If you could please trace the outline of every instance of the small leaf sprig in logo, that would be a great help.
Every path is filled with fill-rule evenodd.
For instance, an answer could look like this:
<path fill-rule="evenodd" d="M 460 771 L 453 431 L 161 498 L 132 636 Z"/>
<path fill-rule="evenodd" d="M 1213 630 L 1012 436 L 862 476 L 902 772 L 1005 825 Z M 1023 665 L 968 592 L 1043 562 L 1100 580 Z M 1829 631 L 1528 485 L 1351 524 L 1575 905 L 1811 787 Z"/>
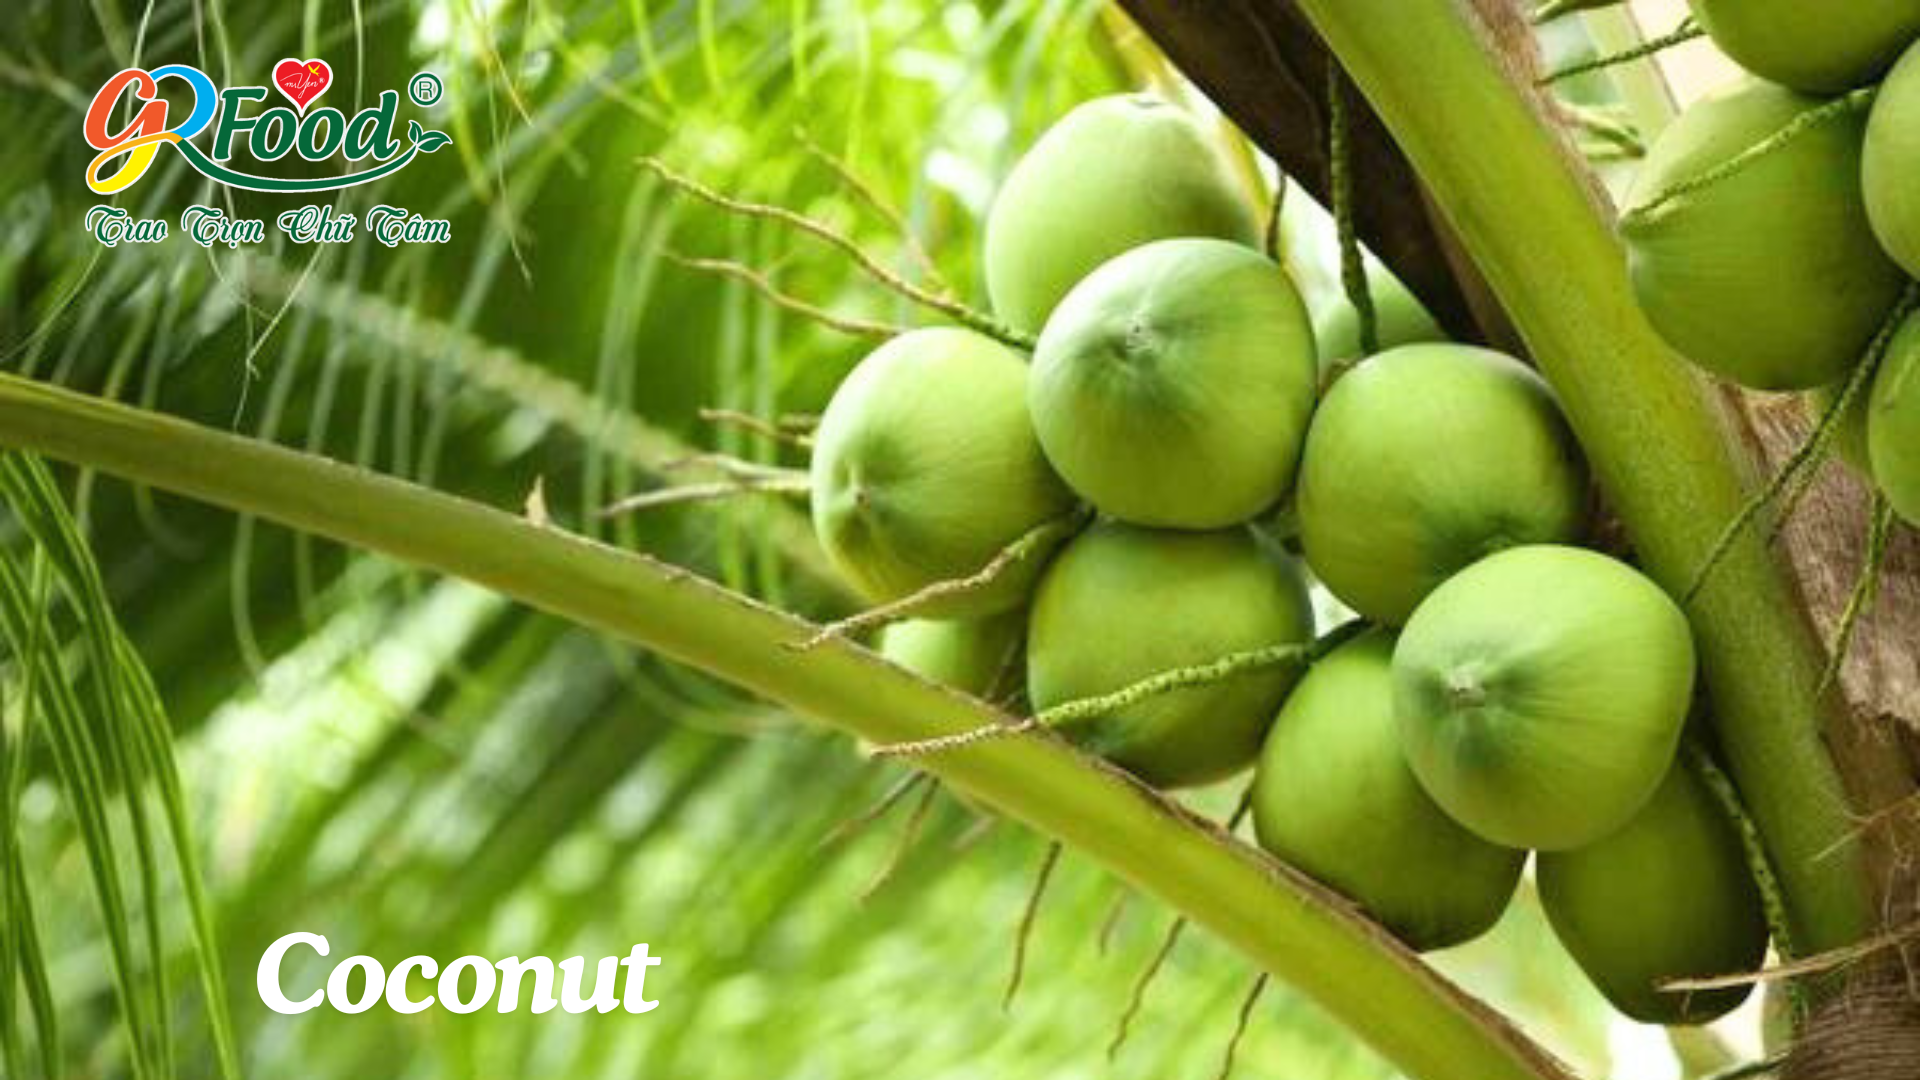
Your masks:
<path fill-rule="evenodd" d="M 308 108 L 333 83 L 332 69 L 322 60 L 288 58 L 274 65 L 273 84 L 295 107 L 272 106 L 252 116 L 241 115 L 243 104 L 267 99 L 267 86 L 235 86 L 219 92 L 208 75 L 189 65 L 173 64 L 154 69 L 126 68 L 109 79 L 95 95 L 84 117 L 84 135 L 97 154 L 87 169 L 87 186 L 99 195 L 123 191 L 144 176 L 162 146 L 171 145 L 199 172 L 218 183 L 247 190 L 296 193 L 335 190 L 362 184 L 399 171 L 423 153 L 432 153 L 453 140 L 410 119 L 404 148 L 393 135 L 401 95 L 393 90 L 381 92 L 378 105 L 361 110 L 349 119 L 338 107 Z M 243 173 L 226 165 L 242 137 L 255 160 L 272 163 L 295 151 L 308 161 L 320 161 L 342 152 L 352 162 L 373 159 L 375 167 L 334 177 L 284 178 Z M 169 102 L 159 96 L 159 81 L 170 78 L 185 82 L 192 91 L 191 105 L 181 123 L 168 127 Z M 409 93 L 418 105 L 439 100 L 439 78 L 424 71 L 409 81 Z M 108 132 L 109 115 L 129 89 L 139 106 L 131 121 L 117 132 Z M 203 150 L 189 140 L 212 128 L 211 148 Z M 421 101 L 420 87 L 431 85 L 433 101 Z M 103 177 L 104 167 L 124 157 L 118 170 Z"/>

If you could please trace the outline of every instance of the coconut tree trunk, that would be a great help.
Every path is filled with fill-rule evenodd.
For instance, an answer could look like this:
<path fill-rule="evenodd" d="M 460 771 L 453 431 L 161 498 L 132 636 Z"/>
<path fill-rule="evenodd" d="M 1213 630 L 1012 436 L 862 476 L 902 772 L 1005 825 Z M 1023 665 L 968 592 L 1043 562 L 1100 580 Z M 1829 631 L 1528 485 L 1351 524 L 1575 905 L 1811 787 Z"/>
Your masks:
<path fill-rule="evenodd" d="M 1879 904 L 1875 937 L 1889 944 L 1848 969 L 1847 991 L 1822 1007 L 1803 1027 L 1786 1080 L 1883 1080 L 1920 1075 L 1920 988 L 1913 979 L 1920 940 L 1913 936 L 1920 909 L 1920 800 L 1910 791 L 1920 748 L 1920 533 L 1904 527 L 1894 535 L 1875 606 L 1864 619 L 1844 661 L 1841 681 L 1853 721 L 1843 729 L 1832 758 L 1855 797 Z M 1802 510 L 1781 530 L 1779 549 L 1807 617 L 1831 640 L 1862 568 L 1872 492 L 1857 476 L 1837 462 L 1830 464 Z M 1777 468 L 1804 436 L 1809 425 L 1805 412 L 1791 402 L 1729 392 L 1750 453 L 1767 468 Z"/>
<path fill-rule="evenodd" d="M 1500 341 L 1511 324 L 1562 397 L 1644 562 L 1671 587 L 1699 554 L 1699 533 L 1726 521 L 1726 485 L 1747 491 L 1791 454 L 1810 426 L 1798 401 L 1705 386 L 1657 341 L 1631 307 L 1610 201 L 1559 129 L 1557 106 L 1537 85 L 1539 67 L 1529 23 L 1514 0 L 1246 0 L 1202 5 L 1171 0 L 1123 0 L 1136 22 L 1279 163 L 1313 189 L 1324 168 L 1325 94 L 1301 95 L 1302 69 L 1334 55 L 1372 104 L 1356 128 L 1357 231 L 1430 304 L 1469 296 L 1484 338 Z M 1815 699 L 1804 677 L 1780 678 L 1779 665 L 1818 670 L 1864 561 L 1871 492 L 1833 464 L 1769 550 L 1756 543 L 1736 583 L 1692 610 L 1706 652 L 1724 746 L 1783 883 L 1784 898 L 1805 951 L 1858 947 L 1841 967 L 1849 976 L 1805 1028 L 1790 1075 L 1826 1080 L 1920 1075 L 1920 1015 L 1908 990 L 1905 938 L 1920 906 L 1920 800 L 1914 797 L 1920 735 L 1920 539 L 1908 528 L 1897 534 L 1875 608 L 1861 625 L 1842 674 L 1845 701 Z M 1453 291 L 1432 284 L 1440 265 L 1456 272 Z M 1554 249 L 1547 261 L 1529 262 L 1541 245 Z M 1731 624 L 1765 618 L 1765 629 Z"/>

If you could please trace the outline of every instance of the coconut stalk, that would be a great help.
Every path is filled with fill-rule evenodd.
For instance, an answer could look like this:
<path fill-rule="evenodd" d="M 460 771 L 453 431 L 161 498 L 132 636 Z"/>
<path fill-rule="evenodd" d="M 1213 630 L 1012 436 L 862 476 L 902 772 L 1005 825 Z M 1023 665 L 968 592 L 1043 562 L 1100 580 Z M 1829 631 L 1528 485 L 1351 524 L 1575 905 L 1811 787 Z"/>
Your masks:
<path fill-rule="evenodd" d="M 1516 8 L 1498 0 L 1300 0 L 1297 6 L 1325 39 L 1386 124 L 1551 382 L 1646 570 L 1677 596 L 1749 495 L 1755 470 L 1720 396 L 1652 332 L 1633 298 L 1607 200 L 1554 125 L 1533 85 L 1530 35 Z M 1737 543 L 1690 609 L 1727 759 L 1777 869 L 1796 939 L 1811 951 L 1833 949 L 1858 941 L 1878 922 L 1879 904 L 1841 773 L 1863 805 L 1880 806 L 1909 786 L 1909 778 L 1835 698 L 1817 694 L 1826 659 L 1793 583 L 1758 533 Z"/>
<path fill-rule="evenodd" d="M 1651 332 L 1633 301 L 1612 227 L 1613 209 L 1560 133 L 1536 84 L 1539 73 L 1531 31 L 1519 6 L 1505 0 L 1419 0 L 1415 3 L 1248 0 L 1198 7 L 1169 0 L 1123 0 L 1145 28 L 1179 25 L 1160 41 L 1244 125 L 1289 101 L 1277 60 L 1250 63 L 1240 41 L 1309 32 L 1331 45 L 1420 177 L 1421 192 L 1505 310 L 1561 398 L 1648 570 L 1678 593 L 1764 468 L 1782 455 L 1783 403 L 1765 410 L 1707 386 Z M 1721 739 L 1781 877 L 1799 945 L 1822 950 L 1855 941 L 1870 927 L 1902 917 L 1880 899 L 1907 895 L 1895 832 L 1903 815 L 1882 812 L 1863 828 L 1847 801 L 1873 812 L 1901 804 L 1913 786 L 1877 719 L 1920 721 L 1920 675 L 1902 643 L 1920 627 L 1920 612 L 1896 586 L 1887 598 L 1905 612 L 1866 636 L 1845 682 L 1853 697 L 1869 702 L 1858 716 L 1816 693 L 1825 658 L 1811 621 L 1827 632 L 1847 590 L 1864 534 L 1857 506 L 1821 528 L 1824 544 L 1789 544 L 1790 577 L 1756 536 L 1748 535 L 1718 572 L 1717 583 L 1691 608 L 1720 716 Z M 1861 836 L 1876 840 L 1867 859 Z"/>
<path fill-rule="evenodd" d="M 0 375 L 0 445 L 37 452 L 482 584 L 529 605 L 677 660 L 879 746 L 950 737 L 1014 719 L 973 698 L 927 683 L 838 637 L 801 651 L 817 627 L 660 561 L 370 471 L 10 375 Z M 1330 892 L 1130 777 L 1043 731 L 977 742 L 919 761 L 945 782 L 1086 856 L 1215 933 L 1258 966 L 1308 995 L 1411 1077 L 1421 1080 L 1572 1080 L 1551 1056 Z"/>

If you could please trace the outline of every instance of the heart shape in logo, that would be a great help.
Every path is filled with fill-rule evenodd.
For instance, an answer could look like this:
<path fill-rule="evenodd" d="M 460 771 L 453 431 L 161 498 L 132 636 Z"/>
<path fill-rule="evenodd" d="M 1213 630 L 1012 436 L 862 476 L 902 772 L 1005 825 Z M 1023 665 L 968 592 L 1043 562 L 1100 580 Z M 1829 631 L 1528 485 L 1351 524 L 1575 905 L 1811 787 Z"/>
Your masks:
<path fill-rule="evenodd" d="M 278 88 L 296 107 L 303 115 L 307 105 L 330 85 L 333 77 L 330 67 L 325 61 L 317 59 L 300 60 L 289 58 L 278 61 L 273 70 L 273 81 Z"/>

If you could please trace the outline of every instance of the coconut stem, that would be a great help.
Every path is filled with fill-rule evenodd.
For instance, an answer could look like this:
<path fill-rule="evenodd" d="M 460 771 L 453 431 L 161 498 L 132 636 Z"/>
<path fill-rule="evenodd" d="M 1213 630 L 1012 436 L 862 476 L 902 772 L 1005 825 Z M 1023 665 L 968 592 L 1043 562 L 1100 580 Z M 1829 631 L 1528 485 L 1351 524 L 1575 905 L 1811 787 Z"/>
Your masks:
<path fill-rule="evenodd" d="M 1129 1035 L 1132 1021 L 1143 1005 L 1146 992 L 1170 955 L 1186 926 L 1185 918 L 1178 918 L 1170 926 L 1158 949 L 1132 988 L 1127 1006 L 1118 1020 L 1115 1033 L 1106 1053 L 1110 1061 L 1115 1057 Z M 1249 783 L 1225 824 L 1224 831 L 1230 835 L 1235 833 L 1250 814 L 1253 806 L 1253 787 Z M 1224 1068 L 1230 1071 L 1234 1050 L 1240 1036 L 1236 1033 L 1228 1048 Z M 1252 1003 L 1251 999 L 1243 1008 L 1240 1024 L 1243 1031 Z M 1251 997 L 1256 1000 L 1262 987 L 1257 984 Z"/>
<path fill-rule="evenodd" d="M 1033 720 L 1048 727 L 1111 714 L 1149 699 L 1184 689 L 1214 684 L 1245 673 L 1278 667 L 1302 665 L 1310 660 L 1313 646 L 1291 643 L 1232 653 L 1209 662 L 1160 672 L 1137 681 L 1111 693 L 1073 700 L 1038 711 Z"/>
<path fill-rule="evenodd" d="M 1537 80 L 1537 85 L 1547 86 L 1585 74 L 1606 69 L 1655 55 L 1665 50 L 1704 36 L 1705 32 L 1692 17 L 1687 17 L 1670 33 L 1646 41 L 1629 49 L 1575 63 L 1548 73 Z"/>
<path fill-rule="evenodd" d="M 1731 779 L 1718 766 L 1704 747 L 1695 742 L 1688 742 L 1685 751 L 1688 765 L 1711 794 L 1738 837 L 1749 872 L 1761 897 L 1765 918 L 1772 936 L 1775 951 L 1785 960 L 1792 961 L 1798 954 L 1784 895 L 1761 836 Z M 1806 1016 L 1808 1004 L 1798 982 L 1789 981 L 1784 984 L 1797 1019 Z"/>
<path fill-rule="evenodd" d="M 812 650 L 832 639 L 856 634 L 918 615 L 940 602 L 975 595 L 992 587 L 1014 568 L 1079 531 L 1091 514 L 1084 508 L 1077 509 L 1037 525 L 1000 550 L 979 570 L 965 577 L 935 582 L 899 599 L 824 625 L 815 634 L 793 646 L 798 651 Z"/>
<path fill-rule="evenodd" d="M 851 336 L 885 341 L 904 332 L 906 328 L 874 321 L 839 315 L 787 293 L 778 288 L 767 274 L 736 260 L 693 257 L 663 250 L 662 256 L 680 266 L 741 281 L 773 304 L 827 328 Z"/>
<path fill-rule="evenodd" d="M 920 757 L 967 747 L 983 741 L 1029 733 L 1049 727 L 1102 716 L 1175 691 L 1217 683 L 1248 672 L 1290 665 L 1309 665 L 1368 628 L 1364 620 L 1352 620 L 1308 644 L 1288 643 L 1231 653 L 1209 662 L 1154 673 L 1111 693 L 1064 702 L 1018 720 L 1004 719 L 953 735 L 874 748 L 875 757 Z M 1250 802 L 1245 801 L 1233 820 L 1236 826 Z"/>
<path fill-rule="evenodd" d="M 672 187 L 724 211 L 738 215 L 775 221 L 812 236 L 847 255 L 869 278 L 911 302 L 941 314 L 970 329 L 986 335 L 1012 347 L 1030 351 L 1035 340 L 948 295 L 916 285 L 888 269 L 863 248 L 833 227 L 784 207 L 747 201 L 728 196 L 676 171 L 655 156 L 640 157 L 639 163 Z"/>
<path fill-rule="evenodd" d="M 1121 922 L 1129 904 L 1132 893 L 1122 885 L 1117 891 L 1114 900 L 1102 922 L 1097 937 L 1096 945 L 1099 955 L 1104 956 L 1110 951 L 1112 940 Z"/>
<path fill-rule="evenodd" d="M 1819 682 L 1819 693 L 1823 695 L 1837 684 L 1860 621 L 1876 599 L 1896 517 L 1893 506 L 1884 493 L 1876 492 L 1873 502 L 1866 550 L 1861 571 L 1838 622 L 1827 663 Z"/>
<path fill-rule="evenodd" d="M 699 412 L 700 418 L 707 423 L 742 429 L 800 449 L 812 449 L 811 433 L 817 425 L 818 417 L 791 415 L 770 419 L 733 409 L 702 408 Z"/>
<path fill-rule="evenodd" d="M 921 794 L 884 863 L 858 894 L 858 902 L 864 905 L 882 888 L 891 881 L 905 861 L 919 837 L 939 791 L 938 784 L 928 783 L 923 787 Z"/>
<path fill-rule="evenodd" d="M 1257 974 L 1237 1013 L 1235 1025 L 1226 1045 L 1221 1064 L 1215 1080 L 1227 1080 L 1231 1077 L 1237 1052 L 1250 1025 L 1250 1020 L 1254 1009 L 1267 987 L 1269 977 L 1264 972 Z"/>
<path fill-rule="evenodd" d="M 1073 700 L 1037 712 L 1033 719 L 1041 725 L 1054 726 L 1109 714 L 1154 697 L 1189 688 L 1213 684 L 1248 672 L 1283 666 L 1308 666 L 1369 628 L 1364 620 L 1349 621 L 1308 644 L 1275 645 L 1228 654 L 1211 662 L 1158 672 L 1109 694 Z"/>
<path fill-rule="evenodd" d="M 806 475 L 804 471 L 743 459 L 725 453 L 702 452 L 666 460 L 659 464 L 660 472 L 678 472 L 704 469 L 716 472 L 726 479 L 754 481 L 778 479 L 798 479 Z"/>
<path fill-rule="evenodd" d="M 1254 798 L 1254 785 L 1250 782 L 1242 793 L 1225 825 L 1225 831 L 1229 834 L 1236 833 L 1251 813 L 1253 808 Z"/>
<path fill-rule="evenodd" d="M 1276 184 L 1267 215 L 1262 246 L 1268 258 L 1277 263 L 1285 264 L 1283 248 L 1284 238 L 1284 213 L 1288 182 L 1283 174 Z"/>
<path fill-rule="evenodd" d="M 1004 710 L 1018 708 L 1023 710 L 1025 691 L 1024 664 L 1027 629 L 1023 621 L 1016 634 L 1012 635 L 1005 646 L 996 671 L 987 689 L 987 699 Z"/>
<path fill-rule="evenodd" d="M 1738 154 L 1697 175 L 1676 183 L 1636 206 L 1622 217 L 1621 226 L 1629 226 L 1652 219 L 1655 215 L 1678 200 L 1722 182 L 1736 175 L 1757 161 L 1790 145 L 1800 137 L 1834 120 L 1854 114 L 1870 107 L 1878 92 L 1878 85 L 1860 88 L 1803 112 L 1769 136 Z"/>
<path fill-rule="evenodd" d="M 1639 134 L 1633 127 L 1598 109 L 1556 100 L 1554 104 L 1555 111 L 1562 119 L 1594 137 L 1602 146 L 1610 148 L 1624 158 L 1640 158 L 1646 155 L 1646 147 Z"/>
<path fill-rule="evenodd" d="M 1836 973 L 1856 966 L 1868 959 L 1887 952 L 1898 950 L 1904 958 L 1911 943 L 1920 937 L 1920 922 L 1909 922 L 1893 929 L 1878 933 L 1850 945 L 1775 965 L 1756 972 L 1670 980 L 1662 984 L 1661 989 L 1673 992 L 1692 992 L 1723 989 L 1785 981 L 1808 976 Z M 1839 1008 L 1848 1008 L 1845 1000 L 1837 1003 Z"/>
<path fill-rule="evenodd" d="M 598 514 L 604 518 L 631 512 L 671 505 L 719 501 L 745 494 L 773 494 L 787 496 L 805 496 L 810 493 L 809 484 L 804 474 L 793 476 L 772 476 L 760 478 L 739 478 L 659 489 L 627 497 L 606 506 Z"/>
<path fill-rule="evenodd" d="M 1128 1001 L 1117 1021 L 1115 1031 L 1106 1051 L 1109 1061 L 1115 1059 L 1129 1036 L 1132 1022 L 1144 1004 L 1146 992 L 1178 942 L 1187 925 L 1185 917 L 1176 917 L 1169 926 L 1158 948 L 1132 987 Z"/>
<path fill-rule="evenodd" d="M 1576 12 L 1616 6 L 1625 0 L 1546 0 L 1532 11 L 1531 20 L 1538 25 Z"/>
<path fill-rule="evenodd" d="M 1813 469 L 1825 458 L 1840 430 L 1842 419 L 1871 385 L 1897 331 L 1906 317 L 1920 306 L 1920 284 L 1911 284 L 1873 339 L 1863 357 L 1812 432 L 1770 478 L 1765 486 L 1746 500 L 1722 530 L 1695 571 L 1682 595 L 1683 605 L 1695 600 L 1738 540 L 1768 506 L 1785 495 L 1787 508 L 1794 507 L 1812 482 Z"/>
<path fill-rule="evenodd" d="M 1016 932 L 1012 965 L 1007 986 L 1002 1001 L 1003 1010 L 1010 1009 L 1023 980 L 1029 941 L 1047 888 L 1062 852 L 1062 846 L 1058 841 L 1049 843 L 1041 862 Z"/>
<path fill-rule="evenodd" d="M 1358 239 L 1354 210 L 1353 170 L 1350 109 L 1348 105 L 1349 83 L 1337 60 L 1330 56 L 1328 68 L 1329 144 L 1329 187 L 1341 258 L 1341 276 L 1344 292 L 1357 317 L 1359 345 L 1364 356 L 1379 352 L 1378 316 L 1365 270 L 1364 255 Z"/>
<path fill-rule="evenodd" d="M 931 782 L 931 777 L 921 772 L 908 772 L 884 792 L 875 802 L 855 816 L 840 823 L 818 842 L 816 850 L 829 848 L 855 835 L 883 816 L 902 799 L 922 784 Z"/>
<path fill-rule="evenodd" d="M 875 747 L 871 752 L 875 758 L 918 758 L 957 750 L 995 739 L 1042 730 L 1044 726 L 1036 717 L 1014 718 L 1002 717 L 993 722 L 951 735 Z"/>
<path fill-rule="evenodd" d="M 876 189 L 856 172 L 848 162 L 819 145 L 801 126 L 795 129 L 796 137 L 808 154 L 824 165 L 847 191 L 876 214 L 897 233 L 906 252 L 925 279 L 944 295 L 952 295 L 952 289 L 924 244 L 899 211 L 879 195 Z"/>

